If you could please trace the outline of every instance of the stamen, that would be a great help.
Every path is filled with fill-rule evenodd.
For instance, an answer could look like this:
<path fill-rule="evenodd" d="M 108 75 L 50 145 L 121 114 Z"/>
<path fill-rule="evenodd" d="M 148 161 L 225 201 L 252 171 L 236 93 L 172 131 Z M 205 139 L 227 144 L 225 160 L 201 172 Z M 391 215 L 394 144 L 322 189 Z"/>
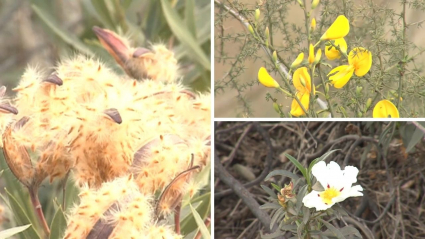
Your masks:
<path fill-rule="evenodd" d="M 327 184 L 327 188 L 330 188 L 329 184 Z"/>
<path fill-rule="evenodd" d="M 320 194 L 316 194 L 318 195 L 319 198 L 320 196 Z"/>
<path fill-rule="evenodd" d="M 338 191 L 342 192 L 342 191 L 344 188 L 345 187 L 342 188 Z"/>

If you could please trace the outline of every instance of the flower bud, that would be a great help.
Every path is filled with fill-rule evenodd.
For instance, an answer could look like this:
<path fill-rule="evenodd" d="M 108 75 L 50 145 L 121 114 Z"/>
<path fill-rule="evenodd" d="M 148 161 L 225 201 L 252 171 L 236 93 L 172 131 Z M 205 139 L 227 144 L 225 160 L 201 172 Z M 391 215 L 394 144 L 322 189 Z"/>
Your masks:
<path fill-rule="evenodd" d="M 303 9 L 304 5 L 302 1 L 303 0 L 297 0 L 297 1 L 298 2 Z"/>
<path fill-rule="evenodd" d="M 366 111 L 369 109 L 372 103 L 372 99 L 370 98 L 369 97 L 366 103 Z"/>
<path fill-rule="evenodd" d="M 255 11 L 255 22 L 257 23 L 259 21 L 260 15 L 260 11 L 261 10 L 257 9 Z"/>
<path fill-rule="evenodd" d="M 256 35 L 254 33 L 254 31 L 251 25 L 249 23 L 248 28 L 249 31 L 252 35 Z"/>
<path fill-rule="evenodd" d="M 291 68 L 295 68 L 299 65 L 300 65 L 304 58 L 304 53 L 302 53 L 304 52 L 300 53 L 291 65 Z"/>
<path fill-rule="evenodd" d="M 321 0 L 313 0 L 312 2 L 311 9 L 315 9 L 318 5 L 320 1 Z"/>
<path fill-rule="evenodd" d="M 311 22 L 311 31 L 314 31 L 316 27 L 316 21 L 314 17 Z"/>
<path fill-rule="evenodd" d="M 322 54 L 322 50 L 320 49 L 319 48 L 316 54 L 314 64 L 320 63 L 318 62 L 320 61 Z"/>
<path fill-rule="evenodd" d="M 359 86 L 357 86 L 356 89 L 356 95 L 358 98 L 362 95 L 361 94 L 363 87 Z"/>
<path fill-rule="evenodd" d="M 267 27 L 266 26 L 265 33 L 266 43 L 266 47 L 270 46 L 269 45 L 269 36 L 270 36 L 269 32 L 269 28 Z"/>
<path fill-rule="evenodd" d="M 278 60 L 277 54 L 276 51 L 273 51 L 273 54 L 272 54 L 274 62 L 276 63 Z"/>
<path fill-rule="evenodd" d="M 278 103 L 274 102 L 273 103 L 273 107 L 275 111 L 279 114 L 281 113 Z"/>
<path fill-rule="evenodd" d="M 308 60 L 310 65 L 311 64 L 313 63 L 315 59 L 314 52 L 314 46 L 311 44 L 310 43 L 309 50 L 309 55 Z"/>

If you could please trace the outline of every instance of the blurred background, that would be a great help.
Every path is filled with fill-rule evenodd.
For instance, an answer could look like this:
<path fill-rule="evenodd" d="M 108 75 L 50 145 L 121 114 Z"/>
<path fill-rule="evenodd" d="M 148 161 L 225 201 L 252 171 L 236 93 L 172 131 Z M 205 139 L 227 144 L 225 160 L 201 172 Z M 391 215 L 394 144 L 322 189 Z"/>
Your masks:
<path fill-rule="evenodd" d="M 128 0 L 98 1 L 94 0 L 63 1 L 59 0 L 49 1 L 4 0 L 0 2 L 0 67 L 0 85 L 6 85 L 8 89 L 7 94 L 11 94 L 10 89 L 14 87 L 27 66 L 35 66 L 49 73 L 60 59 L 72 57 L 76 54 L 83 54 L 100 59 L 120 71 L 110 55 L 100 45 L 92 29 L 93 25 L 109 29 L 129 38 L 133 46 L 149 47 L 149 43 L 162 43 L 173 49 L 181 66 L 181 73 L 184 83 L 199 91 L 209 90 L 210 84 L 211 4 L 209 0 L 186 1 L 170 1 L 173 8 L 171 12 L 165 13 L 160 1 Z"/>
<path fill-rule="evenodd" d="M 247 50 L 247 54 L 242 54 L 243 62 L 239 65 L 233 63 L 237 60 L 241 60 L 239 56 L 242 48 L 249 48 L 248 40 L 245 36 L 248 32 L 242 24 L 229 14 L 221 12 L 216 1 L 215 8 L 215 27 L 214 54 L 215 62 L 214 73 L 215 83 L 220 82 L 220 87 L 215 89 L 215 117 L 279 117 L 274 110 L 270 101 L 266 102 L 266 93 L 271 93 L 273 97 L 277 98 L 279 103 L 284 105 L 283 110 L 289 112 L 292 99 L 287 98 L 273 89 L 259 85 L 257 78 L 258 70 L 266 60 L 270 63 L 266 54 L 259 46 L 256 50 Z M 294 28 L 305 30 L 304 13 L 296 1 L 284 1 L 280 4 L 288 8 L 282 15 L 285 22 L 289 22 L 287 26 L 289 32 Z M 358 0 L 354 1 L 346 0 L 347 4 L 354 4 L 355 8 L 349 10 L 357 11 L 368 2 L 378 5 L 378 9 L 387 8 L 398 14 L 403 10 L 399 0 Z M 425 48 L 425 29 L 421 26 L 412 26 L 407 31 L 407 39 L 419 47 Z M 251 22 L 254 18 L 253 12 L 259 4 L 263 4 L 260 20 L 265 16 L 265 1 L 242 0 L 237 3 L 244 6 L 242 14 L 249 15 Z M 413 23 L 425 20 L 423 11 L 415 9 L 424 6 L 415 6 L 411 3 L 406 10 L 407 23 Z M 283 30 L 274 30 L 274 44 L 284 51 L 288 51 Z M 318 21 L 318 29 L 322 11 L 333 11 L 323 7 L 325 2 L 336 2 L 327 0 L 321 0 L 319 5 L 314 11 L 312 15 Z M 368 27 L 361 23 L 373 13 L 369 11 L 363 19 L 360 15 L 355 22 L 350 22 L 352 32 L 358 27 Z M 295 53 L 289 55 L 281 54 L 280 56 L 290 64 L 295 59 L 299 52 L 289 49 Z M 392 23 L 386 22 L 385 27 L 386 37 L 392 38 Z M 296 47 L 307 53 L 307 41 L 303 38 Z M 420 66 L 424 63 L 425 53 L 416 58 L 414 64 Z M 238 75 L 233 82 L 229 76 L 229 72 L 231 68 L 238 69 L 231 74 Z M 297 43 L 298 34 L 296 30 L 290 37 Z M 311 0 L 307 0 L 307 9 L 310 9 Z M 349 37 L 356 41 L 354 34 L 350 32 Z M 239 92 L 234 88 L 237 83 L 241 89 Z M 218 0 L 228 5 L 232 1 Z M 281 77 L 271 73 L 276 80 Z M 280 20 L 275 19 L 277 24 L 281 24 Z M 343 1 L 336 1 L 339 5 Z M 327 29 L 321 29 L 323 33 Z M 372 35 L 368 31 L 366 35 Z M 343 11 L 341 6 L 339 12 Z M 244 68 L 239 70 L 238 67 Z"/>

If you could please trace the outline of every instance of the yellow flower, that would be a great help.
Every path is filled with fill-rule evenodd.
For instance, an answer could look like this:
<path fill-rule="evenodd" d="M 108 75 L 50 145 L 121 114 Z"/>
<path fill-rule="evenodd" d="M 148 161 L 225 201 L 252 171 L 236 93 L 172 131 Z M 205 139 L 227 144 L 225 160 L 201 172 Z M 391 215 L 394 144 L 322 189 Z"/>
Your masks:
<path fill-rule="evenodd" d="M 325 47 L 325 54 L 328 59 L 331 60 L 339 59 L 341 57 L 341 53 L 336 48 L 331 45 Z M 342 52 L 346 53 L 347 49 L 347 44 L 343 37 L 338 39 L 335 39 L 334 44 L 335 46 L 339 46 Z"/>
<path fill-rule="evenodd" d="M 311 91 L 311 78 L 306 67 L 300 67 L 302 68 L 298 68 L 294 73 L 293 78 L 293 83 L 298 92 L 306 92 L 310 93 Z"/>
<path fill-rule="evenodd" d="M 359 77 L 363 76 L 370 70 L 372 62 L 372 56 L 371 52 L 363 48 L 359 47 L 351 50 L 348 57 L 348 61 L 349 65 L 345 65 L 339 66 L 330 71 L 328 75 L 331 82 L 335 88 L 342 88 L 349 80 L 354 73 Z"/>
<path fill-rule="evenodd" d="M 311 44 L 310 43 L 309 50 L 309 55 L 308 60 L 310 65 L 311 64 L 313 63 L 315 58 L 314 53 L 314 46 Z"/>
<path fill-rule="evenodd" d="M 296 96 L 300 101 L 303 106 L 307 111 L 309 107 L 310 96 L 310 93 L 308 92 L 299 92 L 295 94 L 297 95 Z M 292 102 L 290 114 L 296 117 L 298 117 L 304 115 L 305 113 L 302 108 L 294 98 Z"/>
<path fill-rule="evenodd" d="M 293 78 L 293 83 L 295 87 L 297 90 L 296 96 L 300 101 L 306 110 L 308 110 L 309 106 L 310 97 L 311 89 L 311 78 L 308 72 L 306 67 L 302 67 L 297 69 L 294 73 Z M 297 117 L 300 116 L 304 115 L 305 113 L 302 108 L 294 98 L 292 102 L 290 114 Z"/>
<path fill-rule="evenodd" d="M 360 47 L 357 47 L 350 51 L 348 60 L 350 65 L 353 65 L 355 69 L 355 74 L 360 77 L 365 75 L 370 69 L 372 64 L 372 53 L 364 48 Z"/>
<path fill-rule="evenodd" d="M 278 88 L 281 86 L 272 78 L 264 67 L 261 67 L 259 71 L 258 72 L 258 79 L 261 84 L 267 87 L 274 88 Z"/>
<path fill-rule="evenodd" d="M 387 100 L 380 100 L 375 106 L 373 110 L 373 118 L 389 118 L 387 117 L 395 118 L 399 118 L 399 113 L 396 107 L 391 101 Z"/>
<path fill-rule="evenodd" d="M 291 65 L 291 68 L 294 68 L 301 64 L 302 60 L 303 62 L 304 57 L 304 53 L 300 53 L 295 60 Z"/>
<path fill-rule="evenodd" d="M 340 15 L 322 36 L 320 39 L 321 40 L 332 40 L 345 37 L 348 33 L 350 28 L 349 25 L 348 19 L 343 15 Z"/>

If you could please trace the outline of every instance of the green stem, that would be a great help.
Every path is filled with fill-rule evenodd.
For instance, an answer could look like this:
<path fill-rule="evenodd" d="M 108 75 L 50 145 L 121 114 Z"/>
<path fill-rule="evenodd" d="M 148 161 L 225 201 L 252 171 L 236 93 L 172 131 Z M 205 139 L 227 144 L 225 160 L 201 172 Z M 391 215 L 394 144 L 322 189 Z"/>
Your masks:
<path fill-rule="evenodd" d="M 320 69 L 320 64 L 318 67 L 319 78 L 320 77 L 323 87 L 325 94 L 325 98 L 327 102 L 329 111 L 330 111 L 332 119 L 334 117 L 335 117 L 330 99 L 329 92 L 325 90 L 326 86 L 325 81 L 323 78 L 322 73 Z"/>

